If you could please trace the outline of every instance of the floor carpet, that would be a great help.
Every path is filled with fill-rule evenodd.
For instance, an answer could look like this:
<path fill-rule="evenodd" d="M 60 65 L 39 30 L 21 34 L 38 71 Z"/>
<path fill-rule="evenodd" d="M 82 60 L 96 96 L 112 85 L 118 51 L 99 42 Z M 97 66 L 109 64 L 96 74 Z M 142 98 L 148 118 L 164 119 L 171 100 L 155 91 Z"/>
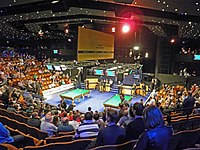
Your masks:
<path fill-rule="evenodd" d="M 78 110 L 84 113 L 85 112 L 87 111 L 88 107 L 91 107 L 93 112 L 94 111 L 97 110 L 101 112 L 102 111 L 104 110 L 103 103 L 104 102 L 116 94 L 114 93 L 108 92 L 102 93 L 96 90 L 91 90 L 89 99 L 86 95 L 84 99 L 81 98 L 79 103 L 78 100 L 75 100 L 76 106 L 74 109 L 74 110 Z M 45 103 L 49 103 L 51 105 L 58 106 L 56 105 L 60 104 L 61 99 L 58 94 L 55 94 L 52 99 L 45 100 Z M 135 97 L 131 100 L 131 105 L 135 103 L 135 102 L 139 102 L 142 98 L 144 102 L 146 101 L 146 97 L 144 97 L 139 95 Z M 66 100 L 68 106 L 69 105 L 70 105 L 72 101 L 70 100 Z"/>

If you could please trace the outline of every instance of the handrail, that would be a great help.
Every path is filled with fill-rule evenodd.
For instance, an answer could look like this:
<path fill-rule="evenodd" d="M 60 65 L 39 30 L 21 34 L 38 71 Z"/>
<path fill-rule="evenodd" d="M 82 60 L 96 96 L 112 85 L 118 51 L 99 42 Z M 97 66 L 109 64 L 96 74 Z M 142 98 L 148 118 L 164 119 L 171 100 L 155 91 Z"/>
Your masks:
<path fill-rule="evenodd" d="M 165 113 L 177 112 L 187 110 L 195 109 L 196 108 L 200 108 L 200 106 L 196 106 L 194 107 L 190 107 L 186 108 L 176 109 L 168 110 L 163 113 L 167 114 Z"/>

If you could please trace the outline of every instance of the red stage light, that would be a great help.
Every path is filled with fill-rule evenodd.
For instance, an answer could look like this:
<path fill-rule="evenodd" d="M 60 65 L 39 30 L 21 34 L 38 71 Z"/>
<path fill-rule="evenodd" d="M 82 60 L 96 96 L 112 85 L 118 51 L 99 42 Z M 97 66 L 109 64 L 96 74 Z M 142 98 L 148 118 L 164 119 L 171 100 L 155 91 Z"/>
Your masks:
<path fill-rule="evenodd" d="M 122 32 L 125 33 L 129 32 L 130 30 L 130 25 L 126 24 L 124 24 L 122 28 Z"/>

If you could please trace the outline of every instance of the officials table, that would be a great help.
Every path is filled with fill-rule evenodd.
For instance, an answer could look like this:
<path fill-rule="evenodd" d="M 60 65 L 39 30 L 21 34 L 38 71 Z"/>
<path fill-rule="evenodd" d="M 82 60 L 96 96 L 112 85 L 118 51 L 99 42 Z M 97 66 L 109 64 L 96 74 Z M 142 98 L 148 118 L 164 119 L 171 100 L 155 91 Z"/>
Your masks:
<path fill-rule="evenodd" d="M 120 103 L 121 103 L 120 95 L 118 94 L 115 95 L 103 103 L 103 104 L 105 108 L 108 107 L 114 108 L 118 108 Z M 132 98 L 132 96 L 126 95 L 124 96 L 125 100 L 129 102 Z"/>
<path fill-rule="evenodd" d="M 66 92 L 62 94 L 60 94 L 60 96 L 62 99 L 63 101 L 65 99 L 72 100 L 72 104 L 74 104 L 74 100 L 77 99 L 78 99 L 78 102 L 80 102 L 80 100 L 81 96 L 84 100 L 84 96 L 88 96 L 89 98 L 90 90 L 82 89 L 76 89 L 74 90 L 73 90 Z"/>

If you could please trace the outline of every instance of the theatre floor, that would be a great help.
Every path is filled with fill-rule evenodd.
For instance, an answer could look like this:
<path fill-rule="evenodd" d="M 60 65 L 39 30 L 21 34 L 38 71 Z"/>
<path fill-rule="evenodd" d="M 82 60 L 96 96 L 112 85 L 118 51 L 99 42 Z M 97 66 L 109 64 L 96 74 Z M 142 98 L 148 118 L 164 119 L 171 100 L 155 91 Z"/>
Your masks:
<path fill-rule="evenodd" d="M 116 94 L 116 93 L 107 92 L 103 93 L 100 92 L 96 90 L 91 90 L 90 95 L 90 97 L 85 96 L 84 100 L 81 98 L 79 103 L 77 100 L 75 100 L 76 106 L 74 109 L 75 110 L 79 110 L 84 113 L 85 112 L 86 112 L 88 107 L 91 107 L 93 111 L 98 110 L 98 111 L 102 111 L 104 110 L 103 103 L 104 102 Z M 51 104 L 49 105 L 53 105 L 57 106 L 60 102 L 61 99 L 58 94 L 54 94 L 53 98 L 45 101 L 45 102 Z M 135 103 L 140 101 L 140 99 L 143 99 L 144 103 L 146 101 L 147 97 L 144 97 L 139 95 L 135 97 L 131 100 L 131 104 Z M 72 101 L 70 100 L 66 100 L 67 104 L 70 105 Z"/>

